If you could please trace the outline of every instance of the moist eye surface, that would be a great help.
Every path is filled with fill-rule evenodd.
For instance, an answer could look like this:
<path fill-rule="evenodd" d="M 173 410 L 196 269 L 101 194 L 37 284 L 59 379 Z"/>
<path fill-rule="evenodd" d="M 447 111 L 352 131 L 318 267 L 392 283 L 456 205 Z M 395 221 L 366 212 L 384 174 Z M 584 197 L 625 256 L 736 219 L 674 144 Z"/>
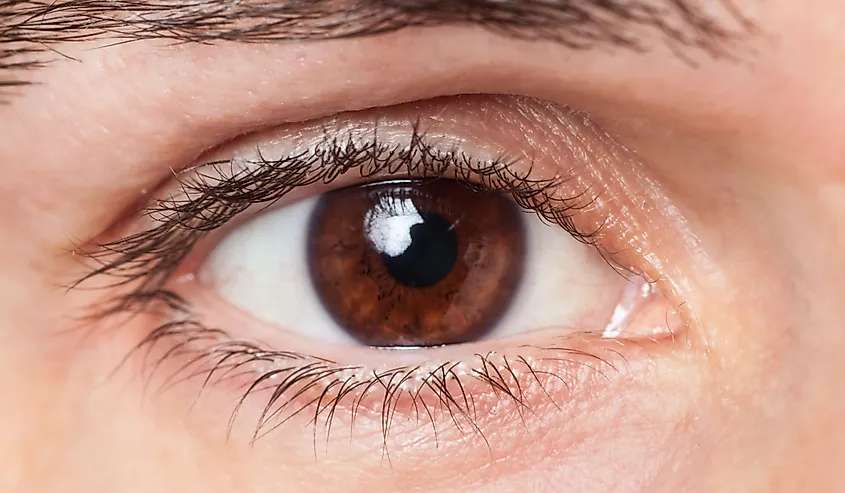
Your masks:
<path fill-rule="evenodd" d="M 399 181 L 344 189 L 326 194 L 321 198 L 310 219 L 307 252 L 310 278 L 322 304 L 338 325 L 352 337 L 370 346 L 427 346 L 467 342 L 482 336 L 493 329 L 511 304 L 523 276 L 526 245 L 523 215 L 515 203 L 499 193 L 477 191 L 451 180 L 438 180 L 430 182 Z"/>

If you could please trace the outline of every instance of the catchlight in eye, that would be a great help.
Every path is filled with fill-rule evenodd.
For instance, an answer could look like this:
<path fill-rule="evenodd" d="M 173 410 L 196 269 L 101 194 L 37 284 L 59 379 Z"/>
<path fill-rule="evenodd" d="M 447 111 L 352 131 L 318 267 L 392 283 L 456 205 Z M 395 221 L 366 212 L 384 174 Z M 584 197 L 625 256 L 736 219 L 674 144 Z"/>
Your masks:
<path fill-rule="evenodd" d="M 427 182 L 390 182 L 344 189 L 326 194 L 319 201 L 310 220 L 307 249 L 310 278 L 323 306 L 341 328 L 359 342 L 373 346 L 427 346 L 460 343 L 475 340 L 493 329 L 511 304 L 523 275 L 526 243 L 522 212 L 513 201 L 496 192 L 479 192 L 452 180 L 438 180 Z"/>

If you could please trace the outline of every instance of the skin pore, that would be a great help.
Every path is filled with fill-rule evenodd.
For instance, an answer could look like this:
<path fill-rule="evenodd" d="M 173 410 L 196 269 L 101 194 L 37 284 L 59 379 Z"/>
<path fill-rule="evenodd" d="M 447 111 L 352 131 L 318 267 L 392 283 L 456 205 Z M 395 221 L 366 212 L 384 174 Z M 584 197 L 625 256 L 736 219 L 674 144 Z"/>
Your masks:
<path fill-rule="evenodd" d="M 845 461 L 845 396 L 837 377 L 845 368 L 845 256 L 845 147 L 839 134 L 845 114 L 845 32 L 845 5 L 832 0 L 703 2 L 400 2 L 72 2 L 46 4 L 0 0 L 0 227 L 0 388 L 1 492 L 247 492 L 511 492 L 755 492 L 840 491 L 845 485 L 840 465 Z M 657 325 L 672 331 L 641 340 L 580 336 L 561 326 L 523 326 L 506 336 L 439 348 L 393 352 L 326 343 L 309 332 L 313 319 L 282 328 L 258 321 L 197 281 L 174 282 L 182 274 L 200 272 L 216 246 L 242 223 L 352 182 L 304 186 L 265 212 L 258 205 L 196 243 L 165 281 L 189 308 L 179 314 L 199 324 L 145 344 L 173 314 L 141 304 L 115 316 L 94 317 L 91 310 L 128 291 L 106 275 L 67 289 L 99 266 L 90 253 L 150 227 L 140 210 L 181 191 L 197 166 L 266 150 L 268 159 L 280 159 L 292 140 L 315 141 L 326 128 L 355 129 L 362 140 L 381 124 L 388 141 L 406 145 L 414 123 L 425 125 L 435 149 L 450 151 L 456 141 L 472 156 L 514 156 L 514 170 L 531 161 L 533 177 L 568 177 L 558 189 L 585 207 L 574 219 L 581 231 L 603 230 L 594 243 L 617 263 L 647 276 L 666 297 Z M 235 379 L 206 379 L 220 343 L 207 330 L 221 327 L 224 341 L 247 341 L 251 351 L 289 351 L 350 367 L 389 368 L 447 362 L 475 367 L 485 353 L 498 369 L 507 357 L 532 359 L 516 374 L 488 378 L 484 386 L 462 374 L 444 384 L 452 396 L 471 395 L 476 414 L 460 414 L 462 398 L 445 405 L 430 386 L 395 401 L 393 426 L 384 434 L 384 390 L 337 403 L 331 430 L 309 422 L 315 411 L 279 415 L 257 434 L 265 400 L 243 393 L 259 369 L 242 365 Z M 564 301 L 580 288 L 566 285 L 567 292 L 545 292 L 535 311 Z M 548 270 L 576 250 L 548 247 Z M 573 351 L 545 367 L 541 360 L 553 345 Z M 532 379 L 531 368 L 561 376 Z M 419 410 L 419 402 L 430 402 L 433 418 Z M 353 378 L 373 380 L 362 370 Z"/>

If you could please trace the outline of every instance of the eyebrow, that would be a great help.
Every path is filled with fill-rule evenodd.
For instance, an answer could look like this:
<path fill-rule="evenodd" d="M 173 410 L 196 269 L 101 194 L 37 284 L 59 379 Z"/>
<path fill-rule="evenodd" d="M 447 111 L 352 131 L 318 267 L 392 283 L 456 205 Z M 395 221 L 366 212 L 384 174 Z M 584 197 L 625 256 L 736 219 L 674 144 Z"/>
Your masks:
<path fill-rule="evenodd" d="M 281 41 L 334 39 L 377 35 L 415 26 L 474 25 L 508 36 L 524 39 L 552 41 L 577 50 L 608 45 L 640 51 L 647 49 L 648 31 L 658 34 L 676 53 L 695 48 L 715 57 L 729 54 L 732 42 L 753 30 L 753 24 L 741 14 L 731 0 L 705 1 L 706 9 L 700 0 L 117 0 L 44 0 L 36 1 L 0 0 L 0 86 L 22 84 L 2 74 L 43 65 L 47 60 L 42 55 L 54 52 L 62 44 L 106 39 L 119 43 L 153 39 L 168 40 L 178 43 L 204 43 L 225 42 L 268 43 Z"/>

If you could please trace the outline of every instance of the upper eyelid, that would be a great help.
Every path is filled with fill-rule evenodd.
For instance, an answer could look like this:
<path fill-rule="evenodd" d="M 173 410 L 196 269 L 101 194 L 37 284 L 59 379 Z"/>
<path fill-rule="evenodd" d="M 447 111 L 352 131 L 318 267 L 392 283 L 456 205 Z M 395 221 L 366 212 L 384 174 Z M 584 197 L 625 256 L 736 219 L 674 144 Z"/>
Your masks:
<path fill-rule="evenodd" d="M 446 84 L 436 89 L 417 91 L 416 87 L 401 85 L 382 99 L 335 89 L 327 91 L 296 91 L 281 102 L 275 92 L 257 92 L 252 101 L 234 97 L 224 105 L 208 105 L 207 101 L 222 100 L 216 93 L 221 90 L 236 93 L 236 88 L 215 80 L 206 87 L 206 97 L 179 98 L 180 92 L 174 95 L 140 92 L 138 100 L 149 101 L 144 105 L 132 105 L 132 98 L 125 98 L 132 108 L 125 112 L 110 112 L 114 115 L 139 113 L 150 120 L 150 125 L 139 126 L 127 125 L 123 117 L 112 117 L 92 108 L 90 113 L 79 105 L 68 113 L 79 112 L 116 130 L 111 138 L 97 137 L 98 133 L 85 131 L 68 134 L 66 142 L 79 138 L 77 149 L 68 146 L 68 155 L 63 158 L 43 157 L 65 170 L 71 170 L 66 176 L 80 179 L 62 180 L 63 184 L 54 186 L 57 193 L 70 194 L 87 201 L 91 210 L 106 203 L 113 205 L 94 220 L 80 215 L 66 228 L 77 244 L 59 246 L 60 253 L 72 250 L 79 244 L 97 236 L 122 213 L 137 205 L 141 190 L 152 189 L 173 168 L 177 169 L 191 162 L 200 154 L 247 134 L 333 114 L 340 110 L 359 110 L 403 101 L 399 96 L 427 98 L 448 91 L 466 91 L 465 87 Z M 572 103 L 600 117 L 602 110 L 576 98 L 564 100 L 566 84 L 562 84 L 560 94 L 541 93 L 534 87 L 524 90 L 524 94 L 551 98 L 559 103 Z M 43 123 L 36 118 L 22 121 L 20 134 L 12 127 L 11 138 L 25 134 L 22 129 L 29 128 L 29 135 L 50 138 L 49 122 L 55 117 L 51 112 Z M 111 98 L 122 98 L 136 85 L 104 84 Z M 499 86 L 487 87 L 474 79 L 466 85 L 479 92 L 498 92 L 504 90 Z M 278 87 L 278 74 L 274 73 L 260 85 Z M 295 76 L 297 81 L 307 80 L 313 69 L 306 67 Z M 341 97 L 355 102 L 350 107 L 341 107 L 333 102 Z M 435 74 L 434 78 L 444 78 L 454 71 L 451 66 Z M 252 80 L 256 74 L 245 70 L 237 79 Z M 279 53 L 286 66 L 290 58 L 286 50 L 279 48 Z M 256 113 L 241 111 L 245 104 L 256 106 Z M 290 104 L 305 98 L 314 103 L 306 105 Z M 219 48 L 220 53 L 248 47 Z M 252 56 L 249 67 L 257 66 L 258 56 Z M 175 67 L 182 66 L 186 59 L 173 61 Z M 364 81 L 355 87 L 371 86 L 371 82 Z M 470 63 L 470 69 L 483 75 L 476 66 Z M 213 63 L 225 63 L 225 54 Z M 144 82 L 130 71 L 128 77 Z M 40 135 L 37 127 L 43 127 L 47 133 Z M 169 85 L 179 81 L 164 79 Z M 465 72 L 457 71 L 463 81 Z M 102 82 L 115 74 L 106 74 Z M 55 124 L 63 122 L 59 114 Z M 172 112 L 158 110 L 172 107 Z M 135 130 L 151 127 L 155 130 Z M 103 182 L 95 188 L 89 185 Z M 300 82 L 294 86 L 306 86 Z M 492 81 L 500 78 L 487 77 Z"/>

